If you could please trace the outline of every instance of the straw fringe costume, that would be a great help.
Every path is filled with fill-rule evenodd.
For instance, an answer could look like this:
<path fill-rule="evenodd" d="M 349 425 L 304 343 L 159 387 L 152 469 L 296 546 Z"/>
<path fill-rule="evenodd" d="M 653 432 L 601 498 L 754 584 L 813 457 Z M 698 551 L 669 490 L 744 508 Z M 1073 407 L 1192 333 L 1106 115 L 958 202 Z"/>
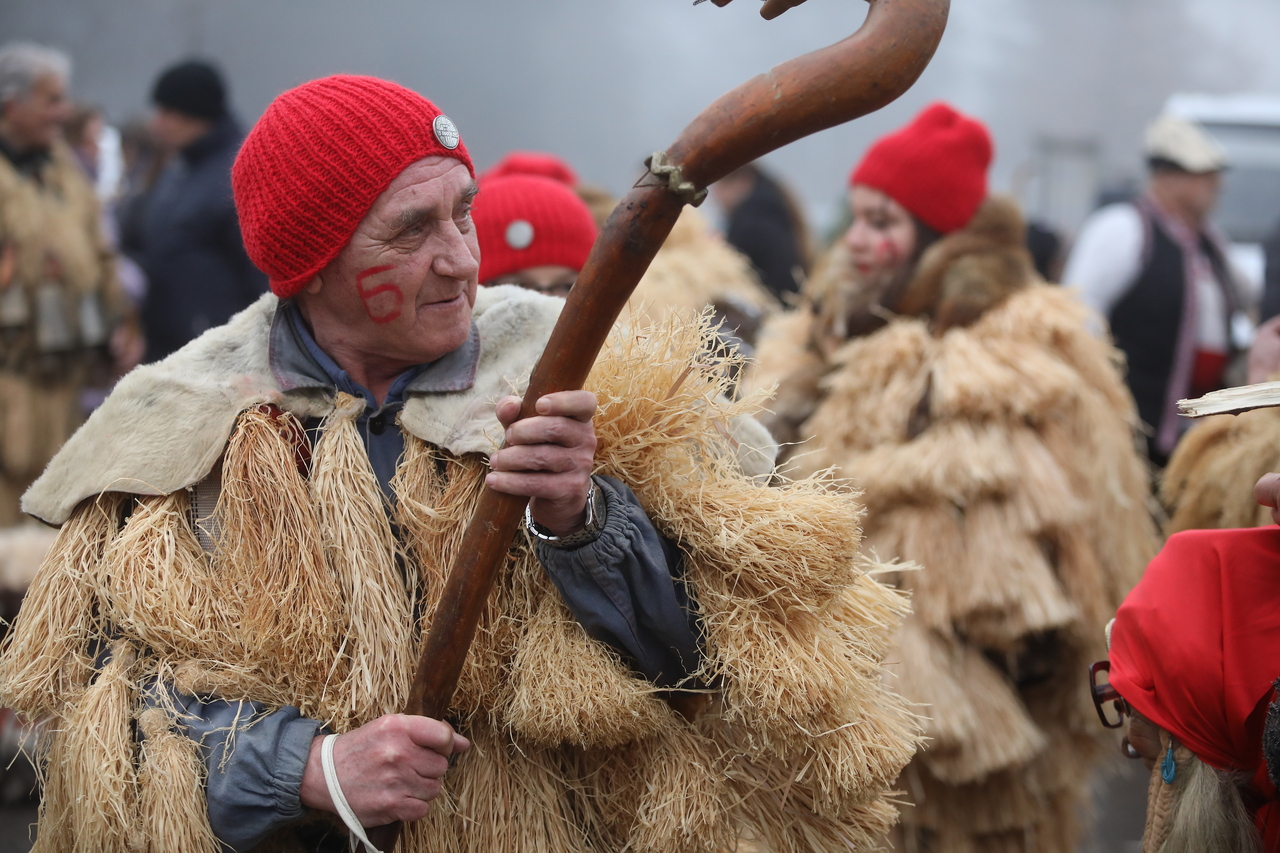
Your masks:
<path fill-rule="evenodd" d="M 393 483 L 397 497 L 390 520 L 345 398 L 280 391 L 265 368 L 265 340 L 278 301 L 271 295 L 167 360 L 131 373 L 27 495 L 26 509 L 63 527 L 0 661 L 0 696 L 32 718 L 51 720 L 38 851 L 218 850 L 205 814 L 204 763 L 161 684 L 184 693 L 292 706 L 341 733 L 403 706 L 417 649 L 479 490 L 487 456 L 501 436 L 492 403 L 519 387 L 559 310 L 559 301 L 504 287 L 480 289 L 474 315 L 482 346 L 476 384 L 470 391 L 410 397 L 400 416 L 406 449 Z M 723 374 L 701 362 L 707 329 L 675 322 L 637 334 L 615 333 L 587 385 L 599 395 L 597 467 L 631 485 L 657 528 L 684 552 L 685 578 L 706 631 L 705 693 L 665 694 L 630 673 L 613 650 L 586 637 L 523 538 L 514 545 L 468 660 L 450 716 L 475 747 L 457 761 L 427 819 L 407 826 L 401 849 L 412 851 L 729 851 L 740 837 L 777 852 L 866 848 L 887 831 L 896 814 L 885 793 L 917 746 L 916 718 L 881 683 L 881 664 L 906 608 L 904 596 L 867 575 L 874 565 L 858 554 L 860 505 L 817 479 L 766 490 L 744 475 L 736 416 L 748 408 L 723 402 Z M 315 448 L 299 443 L 299 418 L 325 417 Z M 216 510 L 204 506 L 211 480 L 220 483 Z M 291 849 L 277 837 L 262 849 Z"/>
<path fill-rule="evenodd" d="M 1134 443 L 1135 408 L 1117 369 L 1116 351 L 1088 333 L 1086 311 L 1069 294 L 1037 282 L 1021 242 L 1022 220 L 1012 203 L 990 197 L 967 227 L 942 238 L 925 252 L 898 305 L 914 306 L 909 315 L 876 316 L 850 288 L 851 274 L 843 244 L 833 249 L 809 285 L 809 304 L 766 327 L 752 386 L 779 384 L 768 423 L 780 441 L 799 440 L 786 466 L 795 477 L 830 467 L 864 492 L 866 545 L 881 558 L 906 560 L 923 568 L 896 576 L 914 603 L 894 653 L 896 684 L 905 697 L 926 707 L 928 745 L 899 781 L 908 798 L 897 849 L 938 851 L 1073 851 L 1077 810 L 1102 737 L 1081 679 L 1087 663 L 1104 655 L 1102 628 L 1157 547 L 1145 501 L 1147 479 Z"/>
<path fill-rule="evenodd" d="M 1252 487 L 1263 475 L 1280 469 L 1280 409 L 1264 408 L 1233 415 L 1215 415 L 1198 423 L 1182 437 L 1164 472 L 1161 483 L 1161 498 L 1170 512 L 1165 528 L 1166 535 L 1189 529 L 1254 527 L 1273 524 L 1271 509 L 1257 504 Z"/>
<path fill-rule="evenodd" d="M 58 142 L 47 160 L 31 167 L 32 173 L 18 170 L 7 157 L 0 155 L 0 527 L 20 522 L 19 498 L 81 421 L 79 393 L 95 368 L 105 364 L 105 344 L 112 324 L 124 310 L 111 256 L 99 231 L 99 204 L 68 147 Z"/>

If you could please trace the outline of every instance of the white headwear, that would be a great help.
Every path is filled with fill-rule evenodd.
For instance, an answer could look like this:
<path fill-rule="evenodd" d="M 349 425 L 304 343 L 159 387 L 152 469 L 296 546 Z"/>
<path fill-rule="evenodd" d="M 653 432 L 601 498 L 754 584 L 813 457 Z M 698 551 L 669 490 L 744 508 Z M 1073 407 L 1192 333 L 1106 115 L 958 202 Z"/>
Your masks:
<path fill-rule="evenodd" d="M 1228 166 L 1228 158 L 1221 146 L 1199 125 L 1189 120 L 1172 115 L 1166 114 L 1159 117 L 1147 130 L 1145 152 L 1148 158 L 1157 158 L 1168 161 L 1188 172 L 1195 173 L 1206 173 L 1220 171 Z"/>

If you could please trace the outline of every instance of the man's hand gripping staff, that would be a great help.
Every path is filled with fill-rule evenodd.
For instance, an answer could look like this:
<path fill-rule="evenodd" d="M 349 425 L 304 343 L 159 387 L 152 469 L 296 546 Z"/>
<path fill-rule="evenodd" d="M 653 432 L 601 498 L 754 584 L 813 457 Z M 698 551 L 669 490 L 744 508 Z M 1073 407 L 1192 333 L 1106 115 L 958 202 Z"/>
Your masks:
<path fill-rule="evenodd" d="M 686 203 L 698 203 L 711 183 L 735 169 L 793 141 L 872 112 L 895 100 L 915 82 L 933 55 L 945 27 L 950 0 L 873 0 L 864 24 L 855 34 L 834 45 L 789 61 L 727 93 L 699 115 L 668 150 L 654 155 L 647 172 L 609 217 L 567 301 L 516 414 L 514 402 L 505 399 L 498 409 L 509 443 L 493 457 L 494 465 L 464 538 L 473 546 L 458 554 L 422 650 L 406 713 L 440 720 L 445 716 L 488 596 L 530 496 L 536 500 L 534 519 L 551 530 L 570 531 L 580 527 L 590 469 L 588 442 L 572 437 L 588 431 L 595 400 L 577 396 L 611 327 Z M 569 426 L 558 441 L 527 440 L 547 436 L 536 423 L 544 418 L 566 419 L 587 429 Z M 374 846 L 389 853 L 399 836 L 399 823 L 369 833 Z M 466 741 L 451 732 L 451 739 L 438 732 L 441 758 L 466 748 Z M 444 766 L 434 761 L 421 787 L 437 785 Z M 769 0 L 762 12 L 780 14 L 796 0 Z M 425 814 L 425 804 L 402 815 Z M 527 472 L 532 466 L 545 472 L 535 478 Z"/>

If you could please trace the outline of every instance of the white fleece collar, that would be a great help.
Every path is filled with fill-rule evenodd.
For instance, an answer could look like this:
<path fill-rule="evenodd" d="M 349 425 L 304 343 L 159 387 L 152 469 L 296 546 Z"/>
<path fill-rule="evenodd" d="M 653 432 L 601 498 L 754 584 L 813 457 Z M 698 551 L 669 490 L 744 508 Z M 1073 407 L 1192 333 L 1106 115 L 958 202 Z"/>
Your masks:
<path fill-rule="evenodd" d="M 270 293 L 220 327 L 211 330 L 162 361 L 136 369 L 121 380 L 106 401 L 69 440 L 23 497 L 22 510 L 50 524 L 61 525 L 83 499 L 108 491 L 148 495 L 167 494 L 194 485 L 209 474 L 222 455 L 239 413 L 261 403 L 273 403 L 300 417 L 322 417 L 332 411 L 332 395 L 324 389 L 300 388 L 285 393 L 272 375 L 268 358 L 269 334 L 279 300 Z M 481 342 L 474 386 L 461 392 L 411 393 L 399 417 L 407 433 L 456 454 L 493 452 L 501 441 L 502 429 L 492 412 L 499 397 L 522 393 L 564 302 L 517 287 L 479 287 L 473 317 Z"/>

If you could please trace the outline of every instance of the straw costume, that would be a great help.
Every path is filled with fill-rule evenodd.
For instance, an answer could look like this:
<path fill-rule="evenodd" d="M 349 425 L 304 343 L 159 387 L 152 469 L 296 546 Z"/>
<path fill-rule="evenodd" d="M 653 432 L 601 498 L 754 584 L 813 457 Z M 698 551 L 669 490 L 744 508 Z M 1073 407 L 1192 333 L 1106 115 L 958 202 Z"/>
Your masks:
<path fill-rule="evenodd" d="M 1253 486 L 1262 475 L 1280 469 L 1280 409 L 1264 408 L 1233 415 L 1216 415 L 1199 422 L 1182 437 L 1163 473 L 1160 496 L 1170 512 L 1165 531 L 1169 535 L 1184 530 L 1206 528 L 1236 528 L 1269 525 L 1272 521 L 1270 509 L 1259 505 L 1254 499 Z"/>
<path fill-rule="evenodd" d="M 19 498 L 81 421 L 80 392 L 96 371 L 107 367 L 106 344 L 111 325 L 121 317 L 125 306 L 116 280 L 113 259 L 99 231 L 99 206 L 70 149 L 57 142 L 46 155 L 20 167 L 0 154 L 0 401 L 0 424 L 0 527 L 20 521 Z"/>
<path fill-rule="evenodd" d="M 134 371 L 68 445 L 25 499 L 28 511 L 63 527 L 0 661 L 0 697 L 32 718 L 51 719 L 38 850 L 218 850 L 206 813 L 206 787 L 217 767 L 184 732 L 182 706 L 193 697 L 256 700 L 268 711 L 289 705 L 340 733 L 403 707 L 418 646 L 486 471 L 485 459 L 503 434 L 492 403 L 520 387 L 563 303 L 516 288 L 481 288 L 472 314 L 481 352 L 472 388 L 409 397 L 397 420 L 405 442 L 387 506 L 354 423 L 363 405 L 352 397 L 284 389 L 270 369 L 267 338 L 281 302 L 271 295 L 161 363 Z M 880 681 L 883 657 L 906 609 L 902 594 L 878 583 L 859 551 L 859 503 L 817 479 L 765 490 L 747 475 L 761 458 L 748 444 L 747 405 L 724 402 L 724 372 L 707 362 L 707 329 L 674 322 L 639 334 L 616 333 L 587 385 L 598 397 L 596 471 L 629 483 L 655 527 L 682 551 L 685 581 L 704 629 L 705 658 L 684 692 L 664 692 L 630 672 L 615 651 L 591 639 L 570 613 L 527 538 L 514 543 L 469 658 L 449 717 L 475 744 L 457 761 L 427 819 L 408 825 L 399 848 L 410 851 L 729 851 L 740 838 L 779 852 L 868 847 L 895 819 L 885 792 L 915 750 L 916 719 Z M 348 117 L 355 109 L 439 113 L 419 96 L 368 78 L 327 78 L 294 91 L 329 91 Z M 298 849 L 289 828 L 262 849 Z M 231 751 L 253 731 L 248 717 L 227 742 Z M 300 422 L 320 418 L 319 436 L 308 440 Z"/>
<path fill-rule="evenodd" d="M 895 180 L 928 181 L 932 169 L 962 170 L 967 156 L 981 177 L 990 155 L 984 129 L 941 104 L 871 150 L 852 182 L 881 189 L 906 207 L 916 191 L 926 198 L 970 199 L 958 226 L 926 202 L 906 208 L 943 236 L 923 252 L 893 307 L 873 306 L 857 290 L 848 250 L 842 242 L 830 251 L 806 289 L 807 304 L 766 327 L 752 386 L 778 386 L 767 423 L 780 441 L 796 441 L 786 468 L 795 477 L 830 468 L 864 493 L 867 545 L 878 557 L 909 560 L 923 569 L 899 574 L 896 582 L 912 593 L 913 609 L 891 658 L 903 696 L 926 707 L 928 745 L 899 781 L 911 802 L 903 811 L 898 849 L 937 851 L 1072 851 L 1078 809 L 1101 739 L 1080 675 L 1101 653 L 1102 628 L 1155 549 L 1155 534 L 1145 506 L 1146 476 L 1134 443 L 1135 410 L 1117 369 L 1115 350 L 1088 333 L 1086 311 L 1068 294 L 1037 281 L 1022 242 L 1022 221 L 1012 202 L 985 196 L 985 180 L 967 190 L 939 175 L 936 195 Z M 885 175 L 886 159 L 911 164 L 921 150 L 929 153 L 920 166 Z"/>

